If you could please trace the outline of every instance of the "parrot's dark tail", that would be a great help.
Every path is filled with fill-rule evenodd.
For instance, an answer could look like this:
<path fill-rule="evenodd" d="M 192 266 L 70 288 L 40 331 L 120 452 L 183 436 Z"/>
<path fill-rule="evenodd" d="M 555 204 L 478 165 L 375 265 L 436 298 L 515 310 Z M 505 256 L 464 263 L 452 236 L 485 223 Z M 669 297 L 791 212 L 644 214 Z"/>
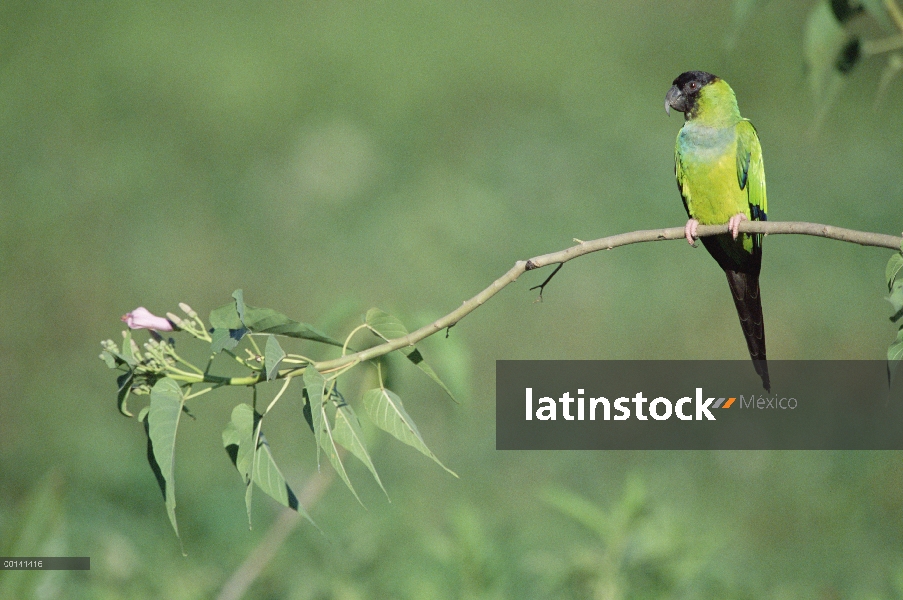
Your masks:
<path fill-rule="evenodd" d="M 761 377 L 764 388 L 769 392 L 771 388 L 767 362 L 764 328 L 764 321 L 760 294 L 758 269 L 748 272 L 729 270 L 725 271 L 739 317 L 741 325 L 756 372 Z"/>

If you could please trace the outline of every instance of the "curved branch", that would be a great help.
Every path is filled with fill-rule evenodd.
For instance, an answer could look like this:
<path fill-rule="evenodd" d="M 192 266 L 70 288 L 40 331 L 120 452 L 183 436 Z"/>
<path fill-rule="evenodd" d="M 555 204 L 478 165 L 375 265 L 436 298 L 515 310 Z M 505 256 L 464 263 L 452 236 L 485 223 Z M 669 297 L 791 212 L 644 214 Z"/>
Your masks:
<path fill-rule="evenodd" d="M 562 264 L 580 256 L 599 251 L 637 243 L 684 239 L 683 226 L 662 229 L 634 231 L 580 243 L 567 249 L 516 262 L 512 268 L 475 296 L 447 315 L 403 337 L 339 358 L 315 363 L 315 368 L 320 371 L 337 368 L 355 361 L 369 360 L 418 342 L 457 323 L 507 286 L 515 281 L 526 271 L 554 264 Z M 903 243 L 903 237 L 854 230 L 807 222 L 742 221 L 738 230 L 748 233 L 809 235 L 862 245 L 900 250 Z M 699 226 L 698 231 L 699 238 L 728 233 L 728 224 L 721 225 Z"/>

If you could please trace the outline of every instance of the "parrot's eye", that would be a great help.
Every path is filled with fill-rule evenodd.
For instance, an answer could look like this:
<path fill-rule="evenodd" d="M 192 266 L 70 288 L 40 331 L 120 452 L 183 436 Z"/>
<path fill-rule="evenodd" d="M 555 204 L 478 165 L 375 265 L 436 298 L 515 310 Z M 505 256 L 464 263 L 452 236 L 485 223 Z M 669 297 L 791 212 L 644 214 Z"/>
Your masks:
<path fill-rule="evenodd" d="M 689 88 L 691 91 L 695 91 L 698 87 L 698 83 L 694 81 L 689 83 Z"/>

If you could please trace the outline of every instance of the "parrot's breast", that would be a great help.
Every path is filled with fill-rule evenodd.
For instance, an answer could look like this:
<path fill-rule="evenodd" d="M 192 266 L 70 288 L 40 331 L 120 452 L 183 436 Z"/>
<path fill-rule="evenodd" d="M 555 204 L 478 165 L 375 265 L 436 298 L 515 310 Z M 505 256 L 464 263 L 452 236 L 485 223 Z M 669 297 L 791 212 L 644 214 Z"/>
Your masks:
<path fill-rule="evenodd" d="M 681 187 L 690 216 L 705 225 L 726 223 L 733 216 L 739 213 L 746 213 L 749 217 L 748 192 L 740 188 L 737 172 L 737 137 L 735 127 L 706 127 L 687 121 L 678 135 L 678 151 L 681 169 Z"/>
<path fill-rule="evenodd" d="M 736 132 L 734 127 L 715 128 L 697 125 L 688 121 L 679 132 L 679 141 L 682 155 L 695 162 L 712 162 L 734 153 L 736 149 Z"/>

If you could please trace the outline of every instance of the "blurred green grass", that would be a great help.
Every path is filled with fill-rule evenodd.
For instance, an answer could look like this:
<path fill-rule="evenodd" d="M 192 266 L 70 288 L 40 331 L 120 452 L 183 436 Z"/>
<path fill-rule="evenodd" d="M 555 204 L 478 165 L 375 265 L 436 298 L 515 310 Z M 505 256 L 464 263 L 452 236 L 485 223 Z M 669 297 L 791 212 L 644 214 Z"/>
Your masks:
<path fill-rule="evenodd" d="M 51 498 L 59 518 L 46 527 L 43 547 L 92 557 L 91 573 L 50 576 L 28 583 L 39 597 L 138 598 L 212 596 L 261 537 L 276 508 L 259 496 L 254 531 L 247 531 L 240 484 L 218 439 L 238 393 L 217 394 L 180 433 L 177 469 L 180 523 L 189 557 L 182 558 L 146 460 L 143 432 L 116 412 L 114 380 L 97 356 L 99 340 L 118 335 L 118 316 L 140 304 L 161 313 L 186 300 L 204 315 L 241 286 L 248 300 L 343 334 L 369 306 L 381 306 L 416 327 L 456 307 L 520 259 L 619 231 L 679 225 L 686 218 L 673 182 L 673 142 L 680 120 L 663 116 L 662 99 L 673 77 L 690 67 L 710 70 L 729 80 L 763 140 L 772 219 L 813 221 L 889 233 L 901 231 L 903 116 L 899 94 L 872 110 L 878 67 L 866 64 L 855 73 L 821 132 L 810 135 L 815 109 L 802 74 L 801 30 L 809 4 L 763 3 L 727 51 L 731 4 L 708 2 L 640 3 L 406 2 L 390 3 L 1 3 L 0 22 L 0 308 L 7 324 L 0 334 L 0 362 L 5 379 L 0 406 L 0 545 L 9 552 L 38 497 Z M 450 339 L 427 339 L 423 352 L 467 402 L 451 407 L 420 376 L 403 376 L 400 391 L 433 451 L 463 477 L 455 481 L 417 453 L 375 437 L 374 459 L 393 501 L 387 504 L 363 468 L 350 467 L 368 512 L 338 485 L 312 510 L 326 537 L 302 526 L 252 590 L 252 597 L 486 597 L 609 597 L 591 574 L 606 544 L 540 499 L 547 488 L 572 490 L 607 512 L 617 506 L 628 478 L 643 482 L 649 514 L 636 531 L 662 526 L 659 544 L 692 562 L 656 589 L 636 584 L 618 597 L 894 598 L 903 595 L 900 455 L 896 453 L 501 453 L 494 451 L 494 360 L 504 358 L 747 358 L 723 277 L 706 253 L 673 243 L 625 248 L 570 263 L 537 304 L 529 291 L 546 273 L 530 274 L 453 329 Z M 770 357 L 785 359 L 881 358 L 892 336 L 882 278 L 886 252 L 785 235 L 767 240 L 762 282 Z M 295 398 L 268 436 L 289 480 L 299 486 L 316 468 Z"/>

